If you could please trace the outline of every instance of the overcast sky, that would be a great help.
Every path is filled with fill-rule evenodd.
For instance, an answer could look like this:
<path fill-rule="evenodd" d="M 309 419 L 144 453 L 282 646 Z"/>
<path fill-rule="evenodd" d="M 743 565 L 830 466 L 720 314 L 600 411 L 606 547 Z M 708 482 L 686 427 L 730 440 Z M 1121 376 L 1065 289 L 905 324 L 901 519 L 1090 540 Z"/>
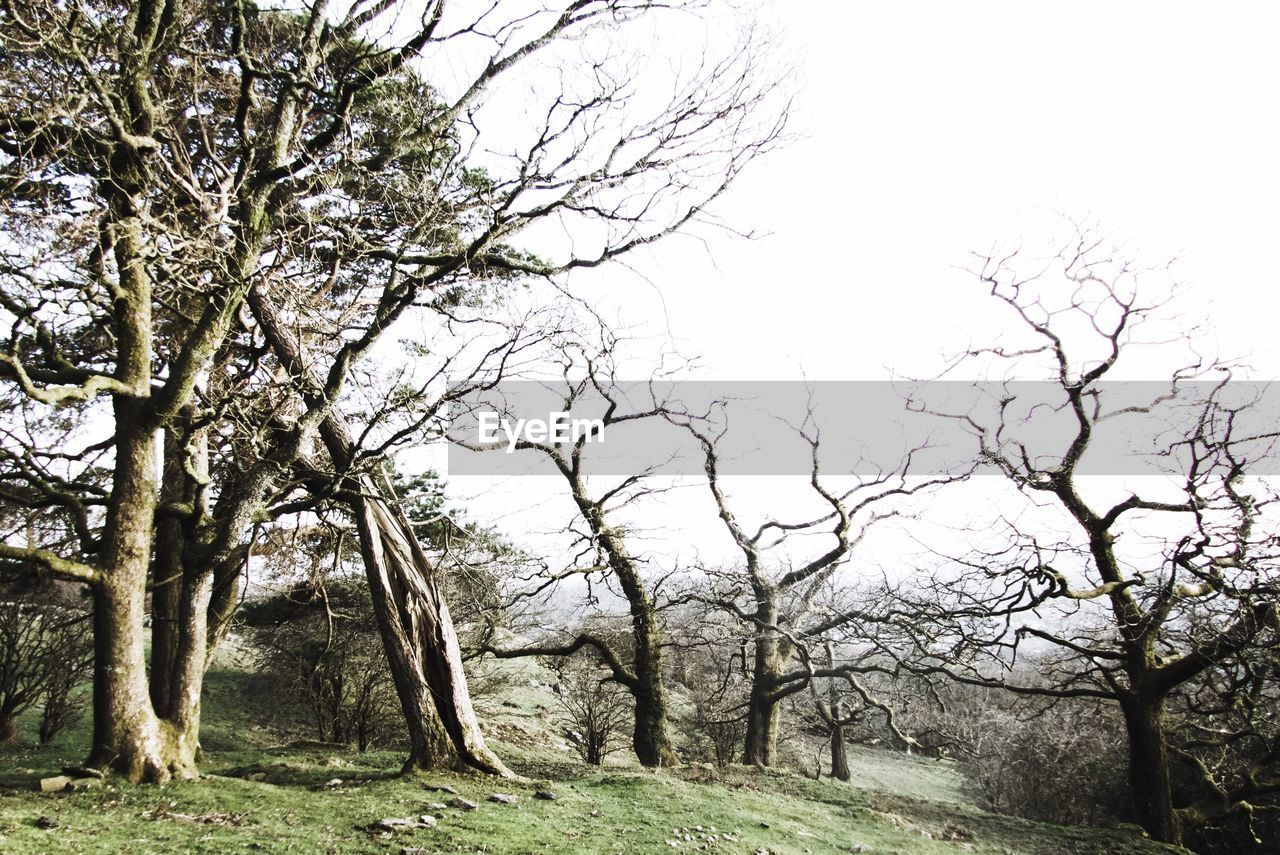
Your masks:
<path fill-rule="evenodd" d="M 1279 376 L 1275 248 L 1280 229 L 1280 119 L 1274 90 L 1280 78 L 1280 10 L 1264 3 L 762 2 L 762 14 L 779 33 L 779 56 L 798 70 L 792 128 L 799 138 L 746 174 L 728 202 L 734 224 L 769 232 L 755 241 L 673 239 L 631 260 L 636 272 L 614 268 L 585 275 L 577 286 L 615 310 L 620 321 L 670 333 L 713 379 L 868 379 L 927 374 L 956 352 L 1009 322 L 960 269 L 970 251 L 1018 241 L 1057 220 L 1051 211 L 1092 221 L 1152 265 L 1176 254 L 1189 321 L 1210 323 L 1224 356 L 1247 357 L 1259 380 Z M 543 524 L 555 515 L 547 505 L 533 515 L 519 512 L 564 488 L 524 477 L 499 486 L 458 478 L 453 488 L 482 516 L 495 515 L 515 530 Z"/>
<path fill-rule="evenodd" d="M 745 175 L 731 199 L 735 223 L 771 232 L 755 242 L 716 241 L 706 250 L 690 240 L 661 243 L 636 262 L 653 284 L 630 280 L 615 270 L 598 275 L 634 322 L 664 312 L 673 333 L 705 358 L 711 376 L 749 378 L 879 378 L 888 370 L 918 371 L 941 351 L 959 348 L 995 319 L 968 279 L 956 270 L 968 252 L 1019 239 L 1050 211 L 1094 220 L 1151 264 L 1176 254 L 1192 305 L 1211 315 L 1221 340 L 1249 353 L 1260 377 L 1275 377 L 1280 367 L 1274 332 L 1277 278 L 1274 248 L 1280 229 L 1280 113 L 1275 109 L 1280 9 L 1265 3 L 765 2 L 762 13 L 781 33 L 779 52 L 800 71 L 792 128 L 801 138 Z"/>

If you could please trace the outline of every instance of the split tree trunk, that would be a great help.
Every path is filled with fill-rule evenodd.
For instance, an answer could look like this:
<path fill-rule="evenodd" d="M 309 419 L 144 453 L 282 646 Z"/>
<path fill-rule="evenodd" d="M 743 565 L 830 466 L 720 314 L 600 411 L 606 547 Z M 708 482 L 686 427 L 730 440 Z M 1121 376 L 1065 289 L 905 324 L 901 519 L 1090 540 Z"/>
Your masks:
<path fill-rule="evenodd" d="M 433 568 L 399 507 L 391 503 L 369 476 L 360 481 L 361 497 L 352 502 L 374 606 L 396 688 L 410 730 L 411 752 L 404 770 L 433 769 L 454 764 L 506 777 L 514 776 L 486 745 L 470 699 L 459 646 L 444 597 L 437 586 Z"/>
<path fill-rule="evenodd" d="M 470 700 L 457 639 L 445 601 L 435 582 L 435 572 L 393 494 L 366 474 L 349 484 L 349 505 L 355 518 L 375 612 L 393 679 L 410 734 L 412 749 L 405 769 L 434 768 L 453 762 L 493 774 L 514 776 L 486 745 Z M 247 299 L 271 348 L 285 369 L 318 391 L 324 387 L 302 356 L 301 346 L 292 330 L 282 322 L 265 289 L 253 289 Z M 336 405 L 330 405 L 320 425 L 320 435 L 338 472 L 348 469 L 355 451 L 352 435 Z"/>

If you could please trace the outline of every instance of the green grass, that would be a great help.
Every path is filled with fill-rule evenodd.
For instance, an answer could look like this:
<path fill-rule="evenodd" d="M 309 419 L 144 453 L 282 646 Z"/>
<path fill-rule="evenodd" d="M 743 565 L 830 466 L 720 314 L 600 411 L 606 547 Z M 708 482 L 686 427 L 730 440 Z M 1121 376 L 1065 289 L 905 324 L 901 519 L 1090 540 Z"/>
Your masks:
<path fill-rule="evenodd" d="M 0 852 L 120 852 L 124 853 L 227 852 L 396 853 L 403 851 L 487 853 L 629 853 L 634 852 L 819 853 L 1110 853 L 1130 855 L 1168 851 L 1130 832 L 1058 827 L 987 813 L 972 803 L 964 776 L 953 764 L 868 749 L 850 751 L 856 783 L 844 784 L 738 767 L 723 770 L 701 765 L 657 773 L 620 765 L 597 770 L 579 764 L 547 734 L 545 700 L 523 688 L 498 732 L 529 735 L 543 727 L 546 739 L 500 742 L 495 746 L 529 782 L 514 784 L 471 775 L 397 776 L 400 753 L 281 748 L 282 734 L 262 725 L 265 702 L 247 674 L 223 669 L 209 675 L 203 741 L 209 754 L 202 781 L 165 787 L 107 785 L 82 793 L 43 795 L 31 791 L 37 779 L 83 757 L 88 735 L 86 722 L 45 750 L 13 745 L 0 753 Z M 435 814 L 438 826 L 391 835 L 364 830 L 380 818 Z M 447 783 L 480 806 L 472 812 L 428 810 L 428 803 L 451 798 L 426 788 Z M 487 802 L 496 790 L 520 796 L 515 806 Z M 534 791 L 553 789 L 556 801 L 534 800 Z M 41 817 L 58 823 L 55 828 L 40 828 Z"/>
<path fill-rule="evenodd" d="M 1160 850 L 1131 834 L 1049 826 L 988 814 L 973 807 L 779 775 L 734 769 L 717 781 L 700 769 L 671 773 L 584 770 L 550 785 L 559 798 L 551 803 L 531 798 L 538 784 L 502 785 L 470 775 L 403 779 L 387 774 L 396 756 L 336 757 L 297 751 L 285 760 L 266 757 L 237 771 L 262 769 L 267 780 L 256 782 L 220 775 L 229 771 L 213 762 L 214 774 L 197 783 L 158 788 L 109 785 L 86 793 L 50 796 L 19 792 L 0 799 L 0 845 L 8 852 L 398 852 L 405 847 L 434 852 L 548 853 L 673 852 L 666 840 L 679 839 L 681 852 L 704 847 L 721 852 L 835 853 L 857 851 L 916 853 L 1141 853 Z M 429 801 L 448 798 L 424 789 L 426 784 L 450 784 L 481 806 L 475 812 L 432 811 L 440 820 L 438 827 L 382 837 L 360 829 L 378 818 L 426 813 Z M 484 799 L 498 788 L 521 796 L 517 805 L 491 804 Z M 35 825 L 39 816 L 54 819 L 59 827 L 47 830 Z M 341 776 L 344 786 L 325 790 L 323 781 Z"/>

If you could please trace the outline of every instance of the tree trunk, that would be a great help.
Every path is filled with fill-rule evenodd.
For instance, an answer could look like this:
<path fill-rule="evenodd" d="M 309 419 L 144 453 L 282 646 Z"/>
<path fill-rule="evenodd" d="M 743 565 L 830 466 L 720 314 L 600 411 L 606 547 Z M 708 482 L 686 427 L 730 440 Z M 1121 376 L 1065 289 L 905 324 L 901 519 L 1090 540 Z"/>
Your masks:
<path fill-rule="evenodd" d="M 1180 828 L 1173 806 L 1169 759 L 1164 727 L 1163 700 L 1153 702 L 1138 698 L 1122 704 L 1129 740 L 1129 775 L 1130 789 L 1139 822 L 1152 838 L 1160 842 L 1179 844 L 1181 840 Z"/>
<path fill-rule="evenodd" d="M 674 766 L 679 763 L 670 738 L 662 655 L 663 635 L 654 604 L 640 572 L 628 551 L 622 534 L 608 524 L 604 510 L 588 496 L 581 472 L 567 466 L 563 459 L 557 458 L 557 465 L 568 481 L 573 499 L 583 521 L 587 523 L 607 557 L 609 567 L 618 581 L 630 609 L 634 654 L 633 679 L 624 681 L 635 699 L 633 749 L 641 765 L 648 767 Z"/>
<path fill-rule="evenodd" d="M 155 445 L 152 432 L 140 414 L 141 402 L 120 398 L 116 400 L 117 445 L 112 497 L 104 527 L 103 578 L 94 588 L 94 733 L 89 765 L 113 769 L 132 781 L 163 783 L 173 777 L 194 778 L 197 746 L 192 732 L 174 727 L 156 714 L 149 692 L 145 654 L 145 601 L 157 499 Z"/>
<path fill-rule="evenodd" d="M 213 590 L 213 571 L 201 561 L 193 566 L 190 546 L 195 539 L 193 519 L 204 515 L 204 494 L 208 480 L 207 434 L 203 431 L 186 434 L 187 421 L 181 420 L 165 430 L 161 501 L 191 507 L 192 517 L 162 515 L 157 523 L 152 602 L 152 651 L 150 680 L 152 701 L 158 716 L 168 721 L 178 734 L 198 744 L 203 681 L 218 636 L 208 628 Z"/>
<path fill-rule="evenodd" d="M 18 732 L 16 724 L 16 715 L 9 713 L 0 712 L 0 744 L 8 743 L 15 740 Z"/>
<path fill-rule="evenodd" d="M 192 778 L 196 776 L 196 746 L 189 733 L 180 733 L 154 713 L 149 695 L 144 657 L 143 608 L 142 586 L 132 589 L 117 589 L 109 580 L 95 591 L 94 604 L 95 666 L 93 745 L 88 762 L 89 766 L 114 770 L 132 782 L 165 783 L 173 777 Z"/>
<path fill-rule="evenodd" d="M 209 658 L 208 610 L 212 592 L 212 574 L 208 570 L 188 566 L 187 549 L 191 536 L 189 519 L 163 514 L 156 523 L 156 540 L 152 590 L 152 628 L 150 678 L 150 696 L 156 715 L 165 720 L 180 738 L 198 745 L 203 681 Z M 198 493 L 204 486 L 194 482 L 188 471 L 204 474 L 207 468 L 203 437 L 193 437 L 190 446 L 176 427 L 165 430 L 163 474 L 160 496 L 162 503 L 182 503 L 199 506 Z"/>
<path fill-rule="evenodd" d="M 410 731 L 411 751 L 405 770 L 441 768 L 452 763 L 505 777 L 514 776 L 486 745 L 470 700 L 459 646 L 446 603 L 435 582 L 434 570 L 400 509 L 390 503 L 371 477 L 361 478 L 360 498 L 352 501 L 373 602 L 393 678 Z"/>
<path fill-rule="evenodd" d="M 782 671 L 782 659 L 775 627 L 777 615 L 776 603 L 773 598 L 757 592 L 758 608 L 756 618 L 757 629 L 751 685 L 748 702 L 748 711 L 744 750 L 744 763 L 764 767 L 771 766 L 775 761 L 778 718 L 778 702 L 775 692 Z"/>
<path fill-rule="evenodd" d="M 635 717 L 633 735 L 633 747 L 640 764 L 647 767 L 673 766 L 678 762 L 669 736 L 668 715 L 664 686 L 660 676 L 661 659 L 650 654 L 643 654 L 648 660 L 645 666 L 641 667 L 641 655 L 638 650 L 636 667 L 638 680 L 632 691 L 635 702 Z"/>
<path fill-rule="evenodd" d="M 182 553 L 184 545 L 180 521 L 162 518 L 157 521 L 156 548 L 151 587 L 151 635 L 150 688 L 152 703 L 158 715 L 167 716 L 176 702 L 176 679 L 180 646 L 181 605 L 183 582 L 183 568 Z M 166 459 L 165 473 L 167 483 L 171 473 Z M 166 440 L 166 458 L 169 444 Z"/>
<path fill-rule="evenodd" d="M 743 758 L 743 763 L 764 767 L 772 766 L 775 760 L 778 718 L 778 704 L 772 697 L 771 690 L 757 675 L 753 680 L 749 698 Z"/>
<path fill-rule="evenodd" d="M 652 604 L 637 574 L 619 574 L 620 580 L 631 606 L 635 652 L 634 657 L 635 684 L 630 687 L 635 700 L 633 748 L 641 765 L 648 767 L 674 766 L 678 761 L 669 734 L 668 712 L 663 675 L 662 650 L 662 634 Z"/>
<path fill-rule="evenodd" d="M 845 728 L 843 724 L 836 723 L 832 725 L 830 733 L 831 776 L 842 781 L 847 781 L 851 779 L 845 735 Z"/>

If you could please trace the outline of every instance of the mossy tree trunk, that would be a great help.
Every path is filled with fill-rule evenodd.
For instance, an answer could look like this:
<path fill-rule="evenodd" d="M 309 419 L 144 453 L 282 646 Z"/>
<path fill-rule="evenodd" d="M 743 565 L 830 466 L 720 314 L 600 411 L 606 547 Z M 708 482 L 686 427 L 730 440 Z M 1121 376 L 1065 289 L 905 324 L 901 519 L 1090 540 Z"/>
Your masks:
<path fill-rule="evenodd" d="M 150 411 L 129 400 L 116 400 L 117 455 L 104 541 L 104 570 L 93 590 L 94 632 L 94 723 L 89 765 L 115 770 L 131 781 L 165 782 L 173 777 L 190 778 L 196 775 L 197 746 L 194 734 L 160 716 L 153 705 L 149 690 L 146 657 L 145 603 L 158 491 L 154 434 L 146 414 Z"/>
<path fill-rule="evenodd" d="M 831 776 L 839 780 L 847 782 L 851 779 L 844 724 L 837 721 L 831 728 L 830 732 Z"/>
<path fill-rule="evenodd" d="M 669 730 L 669 715 L 664 681 L 662 675 L 661 635 L 654 615 L 650 611 L 633 618 L 637 626 L 635 632 L 637 640 L 634 670 L 636 679 L 631 691 L 635 700 L 633 747 L 638 760 L 643 766 L 656 767 L 676 765 L 677 761 Z"/>
<path fill-rule="evenodd" d="M 777 615 L 776 596 L 766 591 L 758 591 L 756 595 L 758 606 L 755 623 L 754 655 L 748 704 L 743 763 L 764 767 L 772 766 L 775 761 L 779 713 L 779 700 L 776 690 L 781 678 L 784 661 L 780 640 L 776 627 Z"/>
<path fill-rule="evenodd" d="M 633 749 L 641 765 L 649 767 L 673 766 L 678 763 L 670 735 L 669 713 L 663 666 L 663 635 L 656 607 L 644 581 L 619 532 L 607 524 L 600 508 L 587 497 L 581 479 L 572 484 L 575 500 L 606 554 L 611 569 L 628 603 L 632 627 L 633 661 L 630 678 L 622 680 L 635 699 Z"/>
<path fill-rule="evenodd" d="M 1168 744 L 1165 729 L 1163 701 L 1143 698 L 1132 698 L 1121 701 L 1128 737 L 1128 772 L 1130 788 L 1138 821 L 1153 839 L 1174 844 L 1181 844 L 1181 829 L 1173 803 Z"/>

